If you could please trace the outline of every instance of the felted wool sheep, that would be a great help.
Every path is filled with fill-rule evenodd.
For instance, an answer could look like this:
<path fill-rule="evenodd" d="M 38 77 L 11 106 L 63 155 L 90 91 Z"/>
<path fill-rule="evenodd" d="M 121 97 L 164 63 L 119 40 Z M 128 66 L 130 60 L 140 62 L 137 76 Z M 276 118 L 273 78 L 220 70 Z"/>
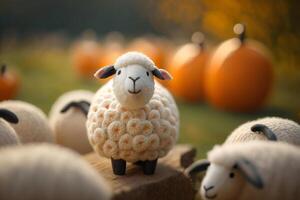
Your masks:
<path fill-rule="evenodd" d="M 6 109 L 0 109 L 0 148 L 4 146 L 19 144 L 19 139 L 15 131 L 14 130 L 7 122 L 14 123 L 18 123 L 18 119 L 16 115 L 12 112 Z"/>
<path fill-rule="evenodd" d="M 31 200 L 35 199 L 46 200 L 81 200 L 85 199 L 94 200 L 109 200 L 110 193 L 103 178 L 87 163 L 77 154 L 72 151 L 65 148 L 43 143 L 45 144 L 32 144 L 15 147 L 9 147 L 0 151 L 0 199 L 5 200 Z"/>
<path fill-rule="evenodd" d="M 168 80 L 172 78 L 166 70 L 156 68 L 152 60 L 143 54 L 136 52 L 128 52 L 117 59 L 114 65 L 101 68 L 94 74 L 98 78 L 104 78 L 116 74 L 113 79 L 108 82 L 98 90 L 93 99 L 90 110 L 88 114 L 87 126 L 89 139 L 94 149 L 98 154 L 112 159 L 112 164 L 113 172 L 118 175 L 124 175 L 126 170 L 126 162 L 136 163 L 143 167 L 144 174 L 150 175 L 154 173 L 156 167 L 157 159 L 166 155 L 172 148 L 176 142 L 178 136 L 179 120 L 179 113 L 175 102 L 171 94 L 162 86 L 153 80 L 154 75 L 162 80 Z"/>
<path fill-rule="evenodd" d="M 52 132 L 46 116 L 40 109 L 33 105 L 25 102 L 13 100 L 4 101 L 0 102 L 0 109 L 7 109 L 14 113 L 18 117 L 19 121 L 17 124 L 11 123 L 10 124 L 17 134 L 19 138 L 21 143 L 44 142 L 53 142 L 53 134 Z"/>
<path fill-rule="evenodd" d="M 299 188 L 300 182 L 299 174 L 300 168 L 300 152 L 299 147 L 282 142 L 251 141 L 246 143 L 229 144 L 217 147 L 208 153 L 208 160 L 199 161 L 191 165 L 186 172 L 193 177 L 198 173 L 207 169 L 206 174 L 202 182 L 200 190 L 203 199 L 230 200 L 266 200 L 270 199 L 275 200 L 291 200 L 300 199 L 300 192 Z"/>
<path fill-rule="evenodd" d="M 243 124 L 233 131 L 228 137 L 225 142 L 225 144 L 228 144 L 240 142 L 247 142 L 253 140 L 266 140 L 277 141 L 275 140 L 281 141 L 300 146 L 300 125 L 295 122 L 290 120 L 277 117 L 268 117 L 249 122 Z"/>
<path fill-rule="evenodd" d="M 56 100 L 52 107 L 50 111 L 49 117 L 50 125 L 53 131 L 56 143 L 72 149 L 82 154 L 88 153 L 92 151 L 92 148 L 88 140 L 86 126 L 87 115 L 90 105 L 91 100 L 94 95 L 92 92 L 84 90 L 76 90 L 65 93 Z"/>

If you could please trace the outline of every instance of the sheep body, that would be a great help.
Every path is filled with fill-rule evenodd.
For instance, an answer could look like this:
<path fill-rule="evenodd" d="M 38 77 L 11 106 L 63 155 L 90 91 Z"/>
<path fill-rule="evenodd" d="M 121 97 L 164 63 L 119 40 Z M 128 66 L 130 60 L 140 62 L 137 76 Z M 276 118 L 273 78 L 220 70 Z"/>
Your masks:
<path fill-rule="evenodd" d="M 46 116 L 40 109 L 33 105 L 25 102 L 13 100 L 6 101 L 2 101 L 0 104 L 0 108 L 8 109 L 15 113 L 19 119 L 19 123 L 15 124 L 9 123 L 13 127 L 19 138 L 21 143 L 42 142 L 53 142 L 53 134 L 52 132 Z"/>
<path fill-rule="evenodd" d="M 150 160 L 154 160 L 161 157 L 165 156 L 175 143 L 178 136 L 179 120 L 179 116 L 176 104 L 170 93 L 157 82 L 155 84 L 154 95 L 146 105 L 139 109 L 129 110 L 120 105 L 113 92 L 113 82 L 111 80 L 97 91 L 93 99 L 87 121 L 88 135 L 91 144 L 96 152 L 105 157 L 116 159 L 122 159 L 131 162 Z"/>
<path fill-rule="evenodd" d="M 0 151 L 1 154 L 0 159 L 0 199 L 19 200 L 30 200 L 34 199 L 53 200 L 79 200 L 83 199 L 96 200 L 109 200 L 109 191 L 102 177 L 76 154 L 68 149 L 48 144 L 32 144 L 12 148 L 10 147 Z"/>
<path fill-rule="evenodd" d="M 300 125 L 293 121 L 288 119 L 285 119 L 277 117 L 267 117 L 265 118 L 264 118 L 253 121 L 248 122 L 243 124 L 234 130 L 228 137 L 225 142 L 225 144 L 229 144 L 241 142 L 247 142 L 253 140 L 267 140 L 267 138 L 262 134 L 258 134 L 251 131 L 251 127 L 256 124 L 262 124 L 267 126 L 276 136 L 279 141 L 281 141 L 300 146 Z"/>
<path fill-rule="evenodd" d="M 94 93 L 84 90 L 76 90 L 65 93 L 59 97 L 53 105 L 50 111 L 49 115 L 49 119 L 51 127 L 53 131 L 56 143 L 68 147 L 77 151 L 82 154 L 88 153 L 88 152 L 92 151 L 92 147 L 89 143 L 87 136 L 87 132 L 85 124 L 87 119 L 85 114 L 81 110 L 77 108 L 73 108 L 63 113 L 61 112 L 64 107 L 71 102 L 75 102 L 84 101 L 90 103 Z"/>
<path fill-rule="evenodd" d="M 19 144 L 19 139 L 16 133 L 12 127 L 5 121 L 2 119 L 0 119 L 0 147 L 11 145 L 14 145 Z"/>
<path fill-rule="evenodd" d="M 252 141 L 245 144 L 236 144 L 224 145 L 221 147 L 217 147 L 208 153 L 208 160 L 212 163 L 229 169 L 236 164 L 238 160 L 245 159 L 254 164 L 262 178 L 264 185 L 262 189 L 258 189 L 249 184 L 238 183 L 239 186 L 243 185 L 244 188 L 239 189 L 240 194 L 237 194 L 235 199 L 240 200 L 263 199 L 268 199 L 279 200 L 283 199 L 288 200 L 300 199 L 300 189 L 299 191 L 300 180 L 298 176 L 300 169 L 300 149 L 292 145 L 281 142 L 279 142 Z M 227 199 L 225 198 L 219 197 L 218 199 Z M 204 178 L 203 182 L 208 181 Z"/>

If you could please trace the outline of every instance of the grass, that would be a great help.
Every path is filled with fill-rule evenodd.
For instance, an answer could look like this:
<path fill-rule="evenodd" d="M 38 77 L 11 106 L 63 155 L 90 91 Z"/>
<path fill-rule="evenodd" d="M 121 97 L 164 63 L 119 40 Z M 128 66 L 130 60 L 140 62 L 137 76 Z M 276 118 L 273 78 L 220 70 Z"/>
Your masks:
<path fill-rule="evenodd" d="M 66 47 L 60 48 L 36 44 L 27 44 L 12 48 L 1 48 L 0 57 L 0 62 L 6 62 L 9 66 L 14 67 L 18 70 L 22 78 L 22 88 L 17 98 L 34 104 L 42 109 L 47 113 L 53 103 L 59 95 L 69 90 L 78 89 L 88 89 L 96 92 L 100 85 L 97 81 L 80 79 L 73 70 L 68 49 Z M 287 79 L 280 80 L 279 76 L 270 102 L 265 109 L 259 112 L 250 114 L 244 113 L 230 113 L 217 110 L 205 103 L 193 104 L 178 102 L 181 116 L 181 129 L 179 143 L 189 143 L 194 145 L 198 151 L 198 158 L 204 157 L 207 151 L 215 144 L 222 143 L 228 134 L 237 126 L 246 121 L 269 115 L 285 117 L 296 119 L 296 111 L 300 111 L 300 105 L 299 101 L 300 91 L 299 87 L 300 80 L 292 84 L 292 86 L 287 84 Z"/>

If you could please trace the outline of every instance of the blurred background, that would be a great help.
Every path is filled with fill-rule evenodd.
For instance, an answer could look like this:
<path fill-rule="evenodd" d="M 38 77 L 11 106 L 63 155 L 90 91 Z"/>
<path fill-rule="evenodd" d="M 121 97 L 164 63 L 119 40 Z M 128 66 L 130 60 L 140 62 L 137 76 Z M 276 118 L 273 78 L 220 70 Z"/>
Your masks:
<path fill-rule="evenodd" d="M 300 11 L 300 2 L 295 0 L 212 0 L 146 0 L 142 1 L 134 0 L 117 1 L 91 0 L 84 1 L 74 0 L 0 0 L 0 55 L 1 73 L 10 78 L 10 83 L 5 83 L 5 76 L 0 77 L 0 95 L 2 99 L 12 98 L 27 101 L 36 105 L 47 113 L 58 96 L 67 91 L 80 88 L 95 91 L 104 83 L 93 79 L 91 74 L 101 66 L 113 63 L 117 56 L 129 50 L 136 50 L 144 52 L 154 60 L 157 66 L 168 69 L 175 79 L 165 84 L 177 98 L 181 115 L 181 124 L 180 143 L 193 143 L 199 151 L 198 157 L 202 157 L 215 143 L 222 143 L 228 134 L 241 123 L 265 116 L 278 116 L 290 118 L 300 122 Z M 237 26 L 233 29 L 236 23 L 243 23 Z"/>

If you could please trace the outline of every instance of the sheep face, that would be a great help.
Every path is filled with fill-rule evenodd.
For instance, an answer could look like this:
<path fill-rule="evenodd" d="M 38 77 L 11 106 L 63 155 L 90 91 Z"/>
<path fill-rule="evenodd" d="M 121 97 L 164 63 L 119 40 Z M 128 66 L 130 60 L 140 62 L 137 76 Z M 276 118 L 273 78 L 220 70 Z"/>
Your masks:
<path fill-rule="evenodd" d="M 154 84 L 153 75 L 162 80 L 171 80 L 172 77 L 166 70 L 157 68 L 151 59 L 145 55 L 141 53 L 137 52 L 127 52 L 121 56 L 117 59 L 114 65 L 107 66 L 103 67 L 97 71 L 94 75 L 97 78 L 101 79 L 106 78 L 115 74 L 113 81 L 114 94 L 119 102 L 122 106 L 128 109 L 137 109 L 141 108 L 149 102 L 153 95 L 154 91 Z"/>
<path fill-rule="evenodd" d="M 243 158 L 239 158 L 238 160 L 227 161 L 225 165 L 220 164 L 220 162 L 217 163 L 206 160 L 200 160 L 196 162 L 186 169 L 186 173 L 192 178 L 198 173 L 208 170 L 202 182 L 200 190 L 203 199 L 212 199 L 225 200 L 238 199 L 245 184 L 250 184 L 257 189 L 263 189 L 264 185 L 262 178 L 257 168 L 253 163 L 248 160 Z M 225 156 L 221 158 L 226 160 Z"/>
<path fill-rule="evenodd" d="M 239 195 L 245 183 L 245 182 L 238 171 L 234 166 L 230 169 L 226 167 L 214 164 L 211 164 L 207 171 L 206 175 L 202 182 L 201 187 L 201 195 L 203 199 L 214 199 L 219 200 L 217 199 L 227 200 L 236 199 Z"/>
<path fill-rule="evenodd" d="M 154 82 L 152 73 L 148 70 L 142 66 L 138 65 L 130 65 L 126 67 L 118 69 L 115 76 L 113 80 L 113 87 L 114 93 L 117 99 L 121 105 L 129 109 L 137 109 L 142 107 L 149 102 L 153 95 L 154 91 Z"/>

